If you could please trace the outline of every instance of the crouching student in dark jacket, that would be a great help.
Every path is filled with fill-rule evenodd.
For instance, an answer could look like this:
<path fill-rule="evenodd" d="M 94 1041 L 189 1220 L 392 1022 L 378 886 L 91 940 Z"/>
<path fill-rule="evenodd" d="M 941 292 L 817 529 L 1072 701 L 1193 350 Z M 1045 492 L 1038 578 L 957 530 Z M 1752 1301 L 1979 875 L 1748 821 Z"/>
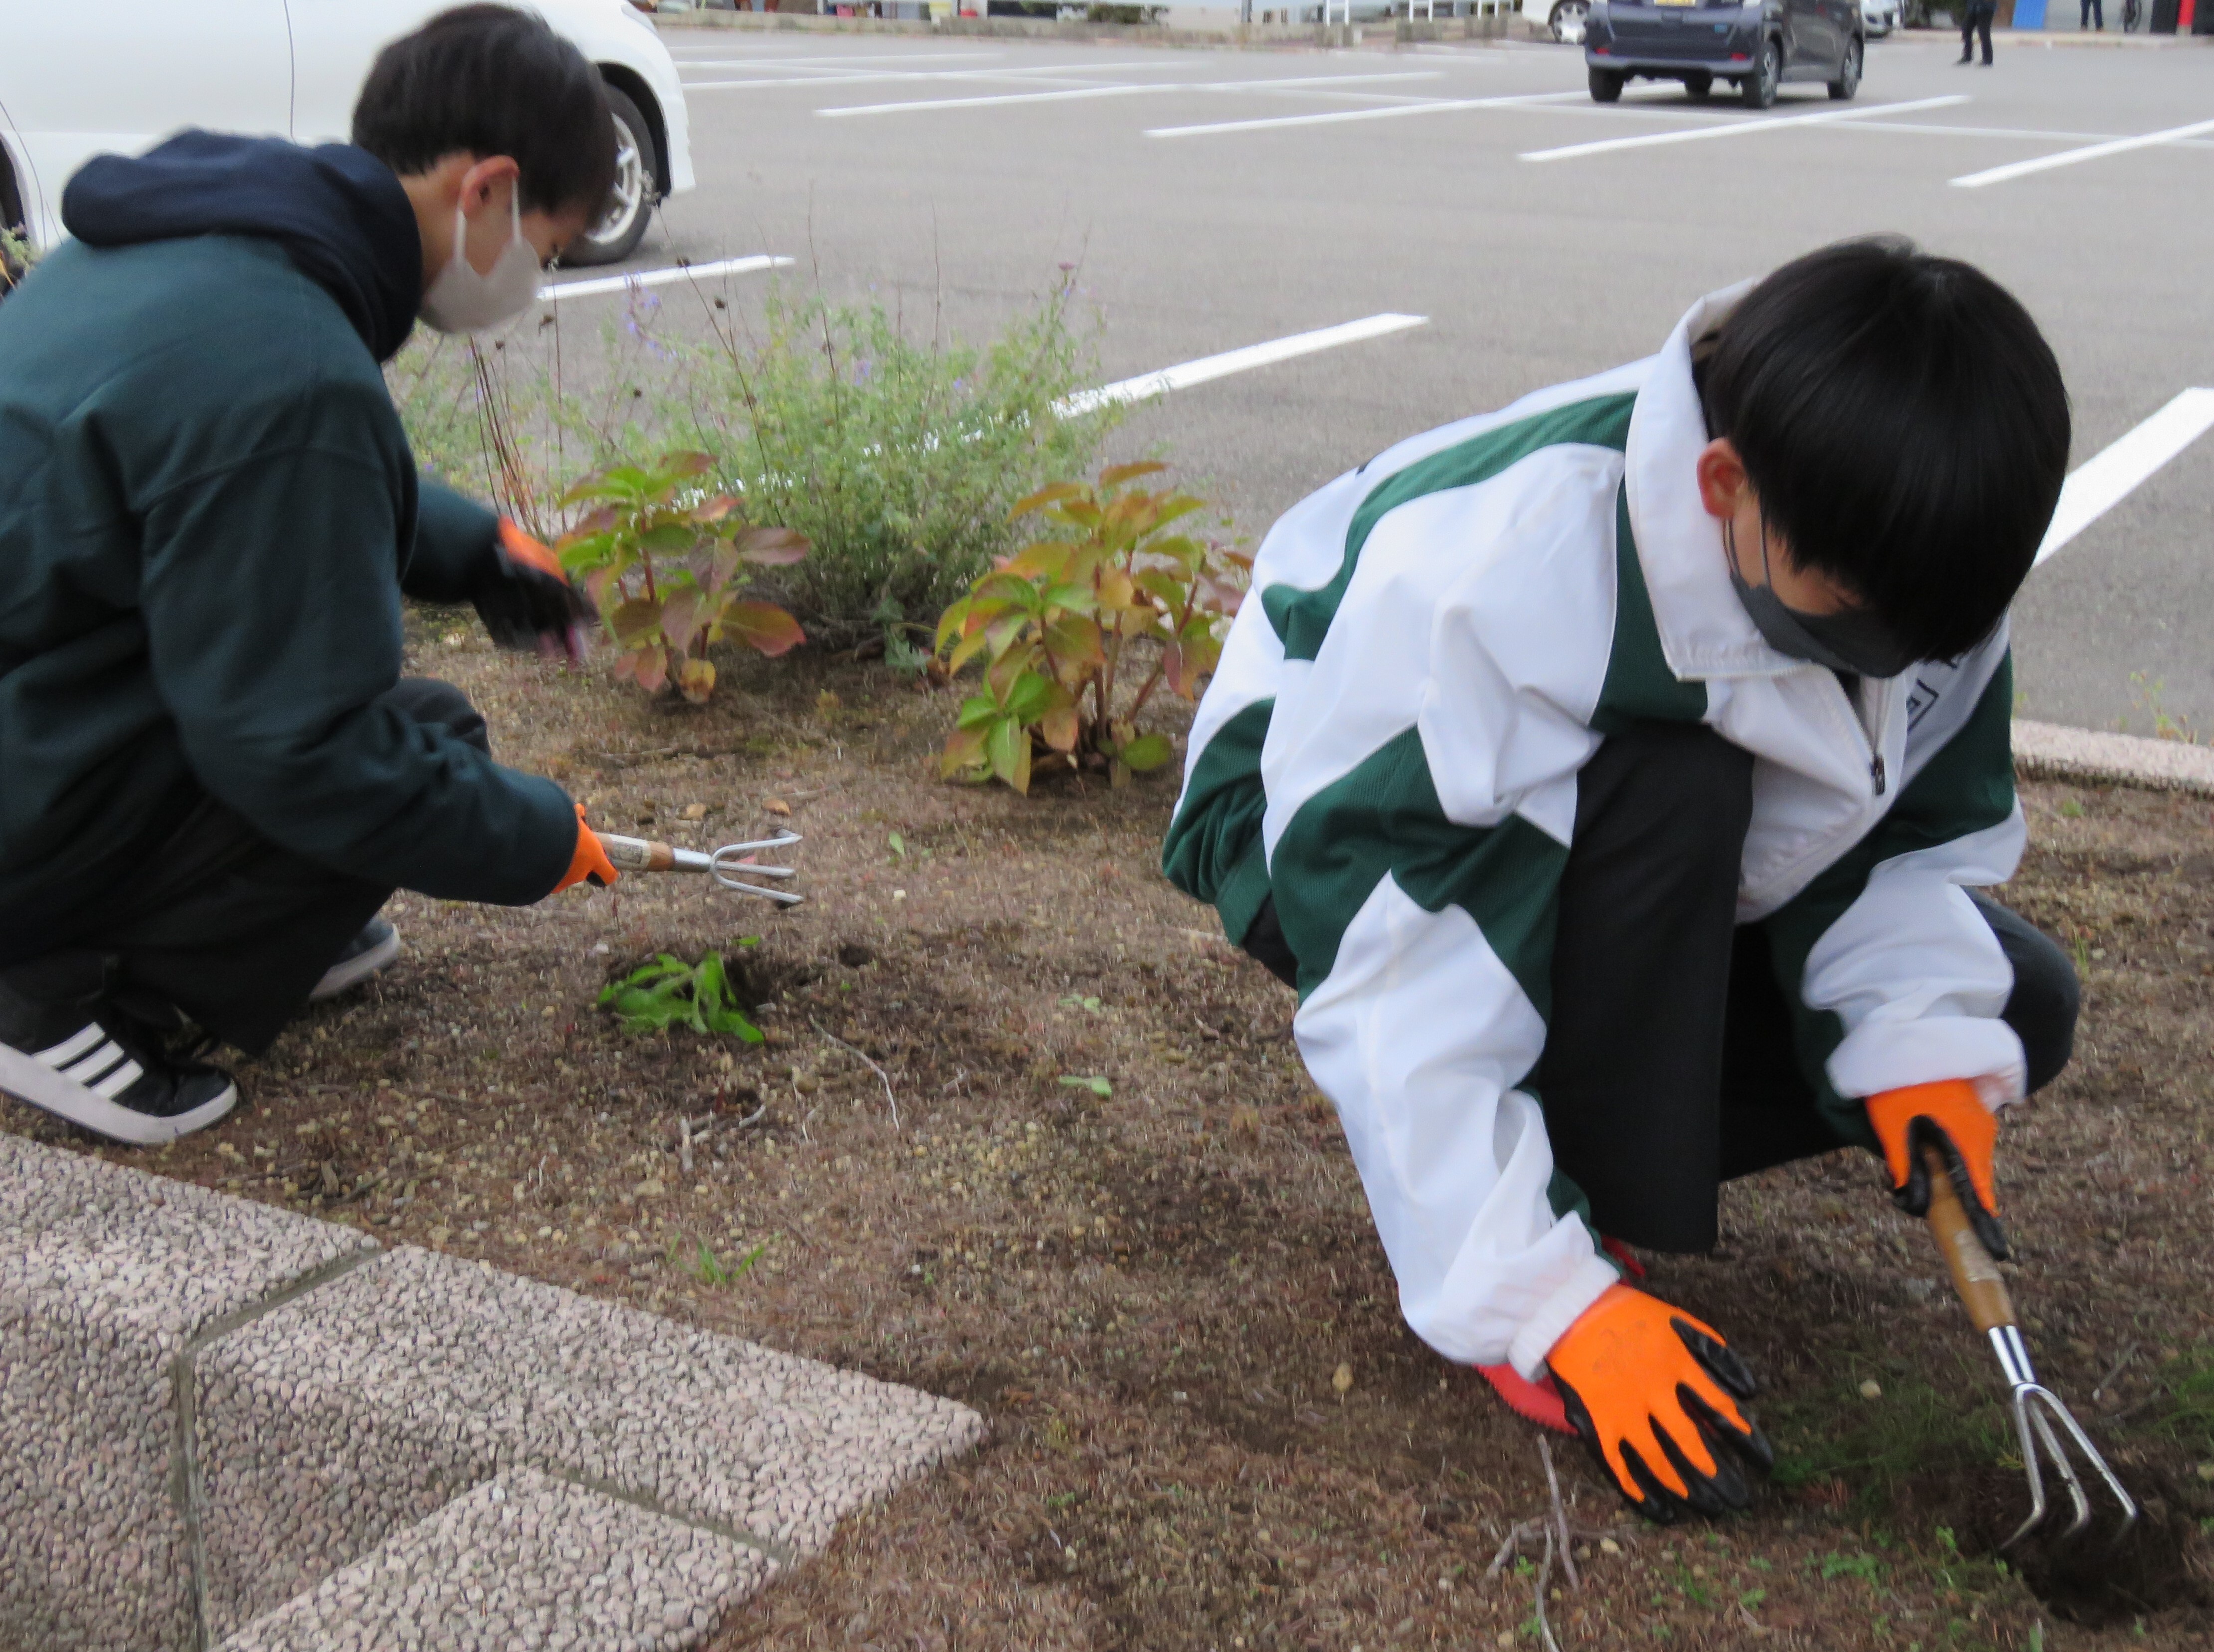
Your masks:
<path fill-rule="evenodd" d="M 420 478 L 380 371 L 420 318 L 450 333 L 495 326 L 533 303 L 543 266 L 596 217 L 615 172 L 614 131 L 596 72 L 538 19 L 497 6 L 470 6 L 440 15 L 379 57 L 355 110 L 352 144 L 314 148 L 188 131 L 138 159 L 96 158 L 69 183 L 63 216 L 75 239 L 55 250 L 0 309 L 0 1091 L 118 1141 L 158 1143 L 220 1119 L 237 1099 L 229 1075 L 178 1054 L 192 1031 L 258 1054 L 313 994 L 340 990 L 392 960 L 398 938 L 375 914 L 396 887 L 450 899 L 522 904 L 613 868 L 560 787 L 494 763 L 483 721 L 456 688 L 401 676 L 401 597 L 472 601 L 503 646 L 575 652 L 590 613 L 545 548 L 482 507 Z"/>

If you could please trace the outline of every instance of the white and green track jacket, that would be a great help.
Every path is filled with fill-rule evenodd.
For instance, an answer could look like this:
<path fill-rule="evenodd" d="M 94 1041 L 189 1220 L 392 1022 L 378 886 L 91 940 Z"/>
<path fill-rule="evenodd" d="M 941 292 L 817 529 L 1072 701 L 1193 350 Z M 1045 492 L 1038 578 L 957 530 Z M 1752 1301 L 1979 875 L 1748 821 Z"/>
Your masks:
<path fill-rule="evenodd" d="M 2010 666 L 2004 629 L 1966 656 L 1865 684 L 1857 704 L 1832 671 L 1777 653 L 1762 639 L 1729 585 L 1718 525 L 1701 506 L 1693 464 L 1707 439 L 1688 353 L 1744 291 L 1736 287 L 1695 306 L 1655 357 L 1404 441 L 1292 508 L 1267 535 L 1217 672 L 1198 710 L 1164 867 L 1181 889 L 1215 905 L 1236 939 L 1269 894 L 1300 969 L 1296 1037 L 1312 1076 L 1337 1106 L 1412 1328 L 1447 1358 L 1539 1372 L 1550 1345 L 1616 1276 L 1554 1165 L 1539 1107 L 1526 1084 L 1545 1041 L 1557 894 L 1576 816 L 1578 773 L 1610 730 L 1644 719 L 1703 723 L 1756 757 L 1739 891 L 1740 921 L 1765 923 L 1786 994 L 1800 1006 L 1801 1056 L 1842 1140 L 1872 1143 L 1857 1098 L 1914 1082 L 1973 1078 L 1994 1108 L 2021 1094 L 2022 1049 L 2001 1019 L 2013 972 L 1965 890 L 2009 878 L 2025 841 L 2009 749 Z"/>

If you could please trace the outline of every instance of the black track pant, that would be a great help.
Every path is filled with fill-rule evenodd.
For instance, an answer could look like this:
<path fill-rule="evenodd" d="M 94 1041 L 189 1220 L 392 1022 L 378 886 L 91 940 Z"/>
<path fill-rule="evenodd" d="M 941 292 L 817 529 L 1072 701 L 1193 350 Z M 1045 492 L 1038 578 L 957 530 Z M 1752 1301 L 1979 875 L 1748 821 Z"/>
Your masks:
<path fill-rule="evenodd" d="M 157 1025 L 180 1011 L 203 1031 L 252 1054 L 260 1054 L 302 1007 L 324 970 L 394 891 L 330 870 L 269 841 L 244 820 L 211 797 L 203 797 L 167 839 L 108 890 L 59 927 L 41 955 L 0 971 L 13 989 L 39 1002 L 107 997 Z M 384 698 L 419 723 L 438 724 L 480 750 L 490 750 L 486 724 L 461 691 L 440 681 L 410 678 L 400 682 Z"/>
<path fill-rule="evenodd" d="M 1774 977 L 1764 930 L 1735 923 L 1736 883 L 1751 811 L 1752 756 L 1703 727 L 1652 724 L 1607 740 L 1580 774 L 1575 835 L 1562 883 L 1547 1043 L 1533 1078 L 1558 1167 L 1585 1191 L 1600 1231 L 1647 1248 L 1679 1252 L 1709 1250 L 1717 1238 L 1716 1192 L 1722 1181 L 1845 1145 L 1822 1116 L 1795 1054 L 1792 1012 Z M 2078 983 L 2064 951 L 2034 926 L 1996 902 L 1973 896 L 2015 969 L 2015 987 L 2003 1015 L 2023 1040 L 2032 1090 L 2052 1080 L 2070 1059 L 2078 1001 Z M 1287 982 L 1294 967 L 1270 903 L 1249 930 L 1245 948 Z"/>

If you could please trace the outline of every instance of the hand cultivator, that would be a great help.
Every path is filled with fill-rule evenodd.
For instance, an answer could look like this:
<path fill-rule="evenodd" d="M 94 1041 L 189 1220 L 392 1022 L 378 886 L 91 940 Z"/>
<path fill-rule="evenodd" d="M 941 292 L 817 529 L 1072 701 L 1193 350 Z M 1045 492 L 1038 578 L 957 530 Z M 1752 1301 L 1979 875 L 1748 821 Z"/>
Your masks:
<path fill-rule="evenodd" d="M 801 835 L 787 831 L 770 839 L 727 844 L 710 853 L 676 847 L 665 843 L 602 833 L 597 835 L 609 860 L 620 872 L 705 872 L 723 888 L 787 906 L 799 903 L 806 897 L 795 892 L 743 882 L 746 877 L 782 880 L 796 875 L 793 867 L 761 866 L 746 858 L 755 852 L 782 848 L 802 841 Z"/>
<path fill-rule="evenodd" d="M 1948 1266 L 1955 1288 L 1972 1320 L 1991 1342 L 2011 1389 L 2011 1410 L 2032 1497 L 2029 1515 L 2000 1548 L 2012 1550 L 2046 1520 L 2049 1509 L 2044 1472 L 2048 1463 L 2059 1473 L 2072 1506 L 2072 1518 L 2057 1540 L 2064 1544 L 2076 1538 L 2092 1520 L 2089 1497 L 2067 1447 L 2071 1443 L 2119 1505 L 2120 1519 L 2113 1535 L 2118 1543 L 2138 1518 L 2138 1506 L 2063 1401 L 2036 1379 L 2007 1288 L 1990 1254 L 1977 1238 L 1940 1153 L 1924 1149 L 1931 1189 L 1927 1221 Z"/>

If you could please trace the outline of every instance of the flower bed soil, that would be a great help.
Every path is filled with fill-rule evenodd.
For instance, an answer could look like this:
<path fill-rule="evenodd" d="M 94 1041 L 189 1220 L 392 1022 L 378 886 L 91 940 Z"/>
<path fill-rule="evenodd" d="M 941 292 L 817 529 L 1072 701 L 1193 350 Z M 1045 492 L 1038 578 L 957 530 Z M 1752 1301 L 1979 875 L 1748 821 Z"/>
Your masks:
<path fill-rule="evenodd" d="M 1155 856 L 1174 788 L 1166 774 L 1124 791 L 1045 780 L 1029 798 L 940 784 L 933 762 L 955 701 L 835 661 L 735 662 L 703 710 L 491 652 L 454 616 L 414 618 L 416 668 L 457 681 L 488 714 L 504 760 L 560 777 L 607 828 L 705 847 L 792 824 L 810 903 L 784 915 L 686 878 L 641 877 L 513 912 L 400 897 L 403 958 L 371 987 L 314 1011 L 241 1076 L 248 1099 L 221 1129 L 129 1161 L 962 1398 L 991 1420 L 984 1448 L 847 1527 L 829 1552 L 743 1610 L 723 1648 L 1379 1648 L 1538 1645 L 1530 1575 L 1486 1570 L 1508 1526 L 1547 1507 L 1534 1434 L 1408 1333 L 1330 1105 L 1306 1080 L 1288 1036 L 1293 999 L 1159 878 Z M 1563 1648 L 2201 1647 L 2214 1632 L 2201 1528 L 2213 1514 L 2214 1285 L 2206 1266 L 2209 1004 L 2214 986 L 2214 805 L 2169 794 L 2029 785 L 2032 856 L 2007 896 L 2077 950 L 2089 974 L 2076 1063 L 2006 1132 L 2001 1185 L 2021 1260 L 2013 1279 L 2042 1368 L 2152 1500 L 2153 1537 L 2119 1563 L 2015 1570 L 1990 1558 L 2024 1496 L 1999 1434 L 1995 1367 L 1952 1300 L 1927 1235 L 1889 1208 L 1870 1160 L 1844 1153 L 1733 1186 L 1714 1256 L 1653 1258 L 1652 1288 L 1722 1326 L 1759 1372 L 1784 1471 L 1749 1518 L 1660 1532 L 1629 1518 L 1572 1441 L 1556 1450 L 1582 1543 L 1581 1591 L 1555 1574 L 1547 1619 Z M 712 948 L 731 957 L 768 1041 L 625 1036 L 593 1005 L 602 984 L 657 952 Z M 92 1152 L 93 1144 L 13 1106 L 4 1127 Z"/>

